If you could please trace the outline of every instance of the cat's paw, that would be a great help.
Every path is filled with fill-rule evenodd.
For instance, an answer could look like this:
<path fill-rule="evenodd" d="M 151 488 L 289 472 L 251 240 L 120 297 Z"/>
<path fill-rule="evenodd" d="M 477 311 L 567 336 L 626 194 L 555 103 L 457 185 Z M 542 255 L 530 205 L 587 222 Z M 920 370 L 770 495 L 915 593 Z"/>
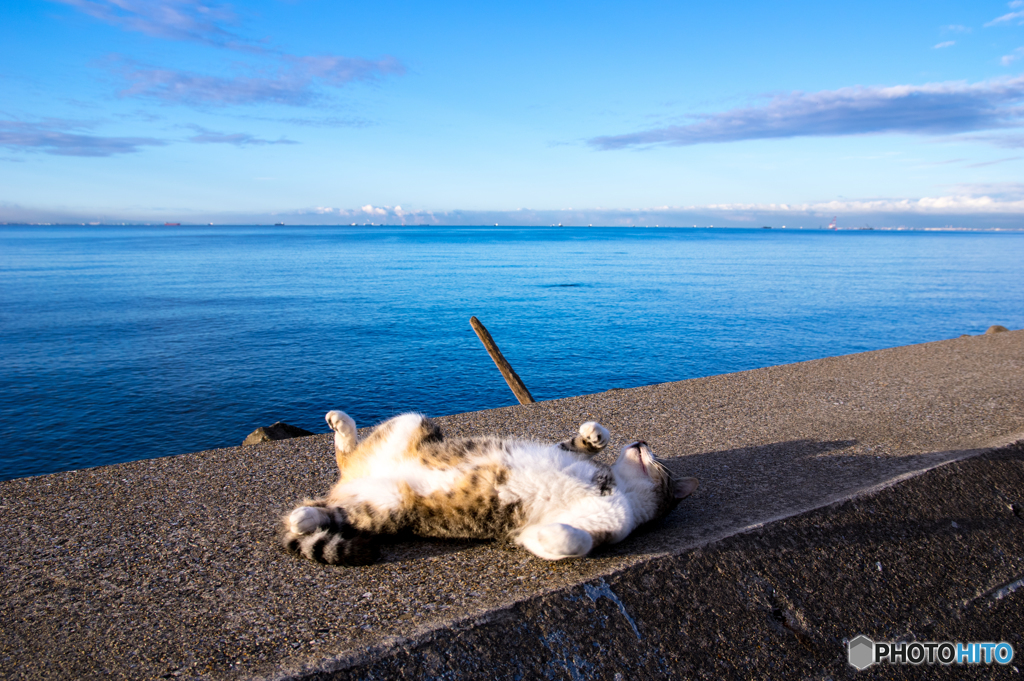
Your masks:
<path fill-rule="evenodd" d="M 300 506 L 292 511 L 288 518 L 287 524 L 290 531 L 294 534 L 303 535 L 312 533 L 322 528 L 327 527 L 330 523 L 330 518 L 322 509 L 310 506 Z"/>
<path fill-rule="evenodd" d="M 594 421 L 589 421 L 582 424 L 579 429 L 579 433 L 588 449 L 601 450 L 607 445 L 610 439 L 610 432 L 600 424 Z"/>
<path fill-rule="evenodd" d="M 353 419 L 344 412 L 337 410 L 332 410 L 325 415 L 325 419 L 328 424 L 335 433 L 335 441 L 336 449 L 341 452 L 349 452 L 355 448 L 357 442 L 356 437 L 356 425 Z"/>
<path fill-rule="evenodd" d="M 520 535 L 517 542 L 532 553 L 543 559 L 554 560 L 576 557 L 582 557 L 588 554 L 593 547 L 593 540 L 591 535 L 587 532 L 563 523 L 553 523 L 544 525 L 527 527 Z"/>

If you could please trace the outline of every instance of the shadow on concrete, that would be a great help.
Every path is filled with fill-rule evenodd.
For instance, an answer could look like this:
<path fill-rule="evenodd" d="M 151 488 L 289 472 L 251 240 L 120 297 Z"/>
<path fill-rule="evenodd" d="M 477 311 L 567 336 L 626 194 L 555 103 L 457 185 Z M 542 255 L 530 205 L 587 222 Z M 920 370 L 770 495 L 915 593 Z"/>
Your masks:
<path fill-rule="evenodd" d="M 953 450 L 901 456 L 888 455 L 883 448 L 869 446 L 852 439 L 822 440 L 798 439 L 764 445 L 743 447 L 666 459 L 665 464 L 674 475 L 698 477 L 701 488 L 660 523 L 635 533 L 621 544 L 605 548 L 599 555 L 622 557 L 676 552 L 706 543 L 761 523 L 787 517 L 829 504 L 909 473 L 926 470 L 945 462 L 968 457 L 983 450 Z"/>
<path fill-rule="evenodd" d="M 806 511 L 912 471 L 928 469 L 940 463 L 970 456 L 975 450 L 949 451 L 898 457 L 885 456 L 884 452 L 862 446 L 854 439 L 828 440 L 798 439 L 764 445 L 744 447 L 664 459 L 665 464 L 674 475 L 699 477 L 701 487 L 662 521 L 639 529 L 620 544 L 600 547 L 591 556 L 626 557 L 678 551 L 685 546 L 697 545 L 710 538 L 740 531 L 753 524 Z M 440 558 L 485 545 L 498 550 L 519 551 L 507 542 L 425 538 L 406 533 L 381 538 L 383 552 L 380 563 L 406 563 Z"/>

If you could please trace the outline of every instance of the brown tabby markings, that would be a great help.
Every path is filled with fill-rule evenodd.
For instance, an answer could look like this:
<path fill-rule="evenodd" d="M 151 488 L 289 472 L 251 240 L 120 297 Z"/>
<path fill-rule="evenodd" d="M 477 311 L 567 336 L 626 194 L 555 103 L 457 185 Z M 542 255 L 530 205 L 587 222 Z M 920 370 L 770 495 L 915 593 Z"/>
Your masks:
<path fill-rule="evenodd" d="M 477 467 L 461 479 L 454 489 L 419 496 L 407 483 L 400 483 L 401 507 L 384 514 L 365 502 L 349 510 L 347 521 L 359 530 L 376 534 L 392 534 L 404 528 L 411 528 L 415 534 L 439 536 L 445 535 L 468 538 L 490 538 L 495 534 L 508 532 L 523 522 L 524 516 L 519 503 L 502 504 L 494 488 L 507 480 L 510 471 L 500 464 L 485 464 Z M 318 507 L 328 503 L 319 502 Z"/>
<path fill-rule="evenodd" d="M 495 532 L 508 532 L 524 520 L 519 503 L 502 505 L 493 488 L 508 481 L 509 470 L 498 462 L 477 466 L 460 480 L 453 489 L 424 496 L 417 494 L 405 483 L 400 484 L 401 507 L 384 514 L 366 502 L 349 509 L 347 520 L 352 526 L 367 533 L 390 534 L 409 527 L 417 534 L 441 534 L 469 538 L 486 538 L 494 536 Z M 467 439 L 438 445 L 442 439 L 441 429 L 424 417 L 418 431 L 411 437 L 405 450 L 405 458 L 416 459 L 425 467 L 437 470 L 449 470 L 462 464 L 473 454 L 499 443 L 496 438 Z M 351 452 L 336 454 L 341 474 L 340 481 L 355 480 L 368 475 L 368 460 L 376 448 L 384 444 L 393 431 L 393 422 L 376 429 Z M 314 505 L 325 507 L 330 505 L 329 499 Z"/>

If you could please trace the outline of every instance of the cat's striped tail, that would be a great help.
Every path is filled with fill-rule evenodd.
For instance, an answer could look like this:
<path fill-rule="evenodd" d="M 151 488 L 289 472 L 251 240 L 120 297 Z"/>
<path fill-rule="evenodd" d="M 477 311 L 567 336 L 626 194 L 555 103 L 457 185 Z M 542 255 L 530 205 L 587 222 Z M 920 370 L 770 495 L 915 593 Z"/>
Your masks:
<path fill-rule="evenodd" d="M 366 565 L 375 562 L 381 554 L 374 535 L 360 531 L 348 523 L 344 510 L 340 508 L 305 505 L 297 508 L 284 519 L 281 535 L 282 546 L 290 553 L 321 563 L 336 565 Z"/>

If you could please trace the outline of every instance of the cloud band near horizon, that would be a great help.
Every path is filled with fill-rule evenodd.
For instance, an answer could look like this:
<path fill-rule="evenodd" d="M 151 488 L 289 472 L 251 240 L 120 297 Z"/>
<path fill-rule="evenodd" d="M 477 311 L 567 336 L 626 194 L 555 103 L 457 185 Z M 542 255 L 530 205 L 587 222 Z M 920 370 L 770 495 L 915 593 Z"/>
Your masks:
<path fill-rule="evenodd" d="M 1024 110 L 1019 104 L 1024 98 L 1024 76 L 974 83 L 952 82 L 884 87 L 857 86 L 813 93 L 797 92 L 773 97 L 766 105 L 738 108 L 718 113 L 696 115 L 694 123 L 659 128 L 627 134 L 593 137 L 587 143 L 601 151 L 656 145 L 682 146 L 759 139 L 892 133 L 939 135 L 1014 127 L 1024 124 Z"/>

